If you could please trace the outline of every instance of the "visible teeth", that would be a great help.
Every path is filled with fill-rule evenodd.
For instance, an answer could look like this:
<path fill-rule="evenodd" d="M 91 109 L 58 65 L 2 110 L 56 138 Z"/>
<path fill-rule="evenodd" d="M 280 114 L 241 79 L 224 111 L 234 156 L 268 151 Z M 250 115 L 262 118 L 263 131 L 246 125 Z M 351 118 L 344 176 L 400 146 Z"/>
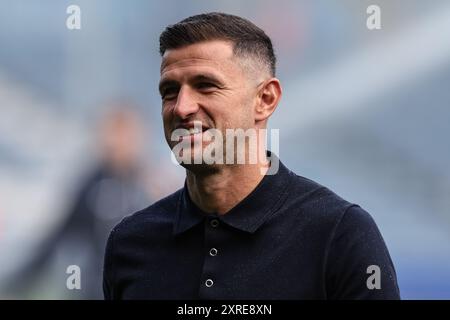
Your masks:
<path fill-rule="evenodd" d="M 202 131 L 198 128 L 191 128 L 190 127 L 189 132 L 191 135 L 194 134 L 201 133 Z"/>

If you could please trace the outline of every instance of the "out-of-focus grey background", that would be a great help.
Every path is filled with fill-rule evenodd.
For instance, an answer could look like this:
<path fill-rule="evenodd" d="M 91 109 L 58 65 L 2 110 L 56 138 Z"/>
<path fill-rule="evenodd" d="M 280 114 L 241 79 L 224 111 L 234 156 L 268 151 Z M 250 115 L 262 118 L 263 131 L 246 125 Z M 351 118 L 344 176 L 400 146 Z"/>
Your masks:
<path fill-rule="evenodd" d="M 346 199 L 359 204 L 373 216 L 385 239 L 396 267 L 402 299 L 450 299 L 450 78 L 450 2 L 411 0 L 350 0 L 210 1 L 202 0 L 130 1 L 106 0 L 43 1 L 0 0 L 0 298 L 49 299 L 102 298 L 99 282 L 103 245 L 111 226 L 124 216 L 145 207 L 182 186 L 185 172 L 170 162 L 170 152 L 163 137 L 160 100 L 157 90 L 159 71 L 158 37 L 164 27 L 190 15 L 210 11 L 222 11 L 247 17 L 260 26 L 272 37 L 278 58 L 278 76 L 284 86 L 284 96 L 269 126 L 280 129 L 280 158 L 293 171 L 327 186 Z M 66 268 L 70 264 L 80 265 L 82 272 L 82 290 L 68 290 Z M 68 30 L 66 9 L 71 3 L 81 7 L 81 30 Z M 371 3 L 381 7 L 381 30 L 368 30 L 366 9 Z"/>

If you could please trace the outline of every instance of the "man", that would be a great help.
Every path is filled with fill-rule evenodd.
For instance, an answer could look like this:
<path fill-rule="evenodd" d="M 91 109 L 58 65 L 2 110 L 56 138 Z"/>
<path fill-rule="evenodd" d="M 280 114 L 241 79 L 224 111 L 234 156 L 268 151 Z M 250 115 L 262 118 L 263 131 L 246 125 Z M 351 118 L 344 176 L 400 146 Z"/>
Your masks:
<path fill-rule="evenodd" d="M 237 139 L 226 135 L 226 130 L 235 129 L 261 131 L 266 128 L 268 119 L 277 106 L 281 96 L 281 85 L 275 74 L 275 58 L 271 41 L 263 31 L 250 22 L 239 17 L 220 13 L 212 13 L 193 16 L 166 28 L 159 39 L 162 58 L 160 88 L 165 135 L 168 143 L 186 170 L 187 175 L 184 188 L 125 219 L 112 230 L 106 250 L 104 274 L 105 299 L 399 299 L 399 294 L 394 267 L 382 237 L 370 215 L 358 206 L 347 202 L 323 186 L 295 174 L 286 168 L 273 153 L 266 153 L 265 141 L 259 137 L 251 143 L 249 138 L 240 147 L 229 143 Z M 222 159 L 235 160 L 212 162 L 202 156 L 199 161 L 189 161 L 208 153 L 213 145 L 212 157 L 223 151 Z M 257 153 L 256 161 L 235 162 L 243 154 L 247 160 Z M 210 132 L 223 133 L 212 140 Z M 187 148 L 177 149 L 181 142 Z"/>

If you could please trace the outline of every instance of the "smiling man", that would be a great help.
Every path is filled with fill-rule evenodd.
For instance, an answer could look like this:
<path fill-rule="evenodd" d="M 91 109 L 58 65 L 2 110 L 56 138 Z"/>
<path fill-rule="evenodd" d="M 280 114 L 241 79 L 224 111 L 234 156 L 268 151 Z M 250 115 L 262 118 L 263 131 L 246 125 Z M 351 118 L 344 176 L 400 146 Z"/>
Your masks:
<path fill-rule="evenodd" d="M 193 16 L 166 28 L 159 39 L 162 58 L 159 90 L 162 98 L 162 115 L 166 140 L 186 170 L 186 180 L 183 188 L 143 210 L 126 218 L 112 230 L 106 250 L 104 273 L 104 291 L 106 299 L 399 299 L 399 294 L 394 267 L 383 239 L 372 217 L 359 206 L 346 201 L 325 187 L 292 172 L 280 162 L 276 155 L 267 150 L 264 137 L 259 134 L 267 128 L 267 122 L 281 99 L 281 83 L 275 76 L 275 57 L 270 38 L 260 28 L 240 17 L 219 13 L 210 13 Z M 225 134 L 229 130 L 254 134 L 254 139 L 246 135 L 242 144 L 234 144 L 242 137 Z M 227 159 L 232 161 L 209 161 L 206 153 L 216 160 Z"/>

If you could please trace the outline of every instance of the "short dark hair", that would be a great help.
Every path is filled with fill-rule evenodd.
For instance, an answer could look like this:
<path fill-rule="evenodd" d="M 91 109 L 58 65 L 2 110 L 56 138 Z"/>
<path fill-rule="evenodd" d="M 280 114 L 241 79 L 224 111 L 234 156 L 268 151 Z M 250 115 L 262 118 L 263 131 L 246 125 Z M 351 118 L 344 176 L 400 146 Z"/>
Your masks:
<path fill-rule="evenodd" d="M 272 76 L 275 76 L 276 60 L 271 40 L 264 31 L 251 22 L 243 18 L 234 15 L 216 12 L 200 14 L 189 17 L 175 24 L 167 26 L 160 36 L 160 53 L 162 57 L 166 50 L 180 48 L 188 45 L 211 40 L 223 40 L 230 41 L 234 44 L 233 53 L 237 56 L 251 57 L 257 59 L 266 65 Z"/>

